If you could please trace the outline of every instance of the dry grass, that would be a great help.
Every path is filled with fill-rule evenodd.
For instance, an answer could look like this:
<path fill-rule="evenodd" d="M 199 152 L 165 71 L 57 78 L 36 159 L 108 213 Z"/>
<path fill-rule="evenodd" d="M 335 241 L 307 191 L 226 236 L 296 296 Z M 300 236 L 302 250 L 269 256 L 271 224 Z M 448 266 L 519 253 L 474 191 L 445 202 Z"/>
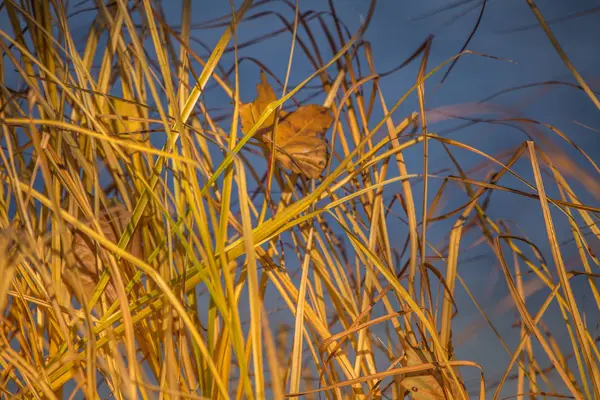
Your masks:
<path fill-rule="evenodd" d="M 507 383 L 513 381 L 512 397 L 600 399 L 600 375 L 594 321 L 583 309 L 598 311 L 600 298 L 596 284 L 599 261 L 593 252 L 600 238 L 599 207 L 582 202 L 580 190 L 599 198 L 598 164 L 556 127 L 521 117 L 487 122 L 536 126 L 535 137 L 507 153 L 490 155 L 449 136 L 439 136 L 428 127 L 425 88 L 430 79 L 459 56 L 431 68 L 428 64 L 431 41 L 426 41 L 413 61 L 421 64 L 412 89 L 391 101 L 384 97 L 369 45 L 361 39 L 372 14 L 358 32 L 347 34 L 339 20 L 314 28 L 297 9 L 286 16 L 292 55 L 313 61 L 314 72 L 288 91 L 289 70 L 277 100 L 265 108 L 253 129 L 242 135 L 238 117 L 240 111 L 238 45 L 261 45 L 240 41 L 235 32 L 243 17 L 262 18 L 245 0 L 221 27 L 222 37 L 205 60 L 190 50 L 191 9 L 200 3 L 184 0 L 179 28 L 166 26 L 160 6 L 151 0 L 96 2 L 84 47 L 78 46 L 62 2 L 4 0 L 0 11 L 11 25 L 0 29 L 2 60 L 0 83 L 0 229 L 0 398 L 276 398 L 300 396 L 307 398 L 414 398 L 497 398 Z M 314 180 L 278 167 L 274 155 L 253 137 L 262 123 L 310 93 L 320 96 L 336 118 L 328 133 L 329 165 L 321 178 Z M 519 341 L 508 343 L 462 279 L 459 259 L 469 246 L 488 245 L 508 285 L 508 301 L 518 314 Z M 501 375 L 493 378 L 478 363 L 455 356 L 455 313 L 466 305 L 454 302 L 457 290 L 466 291 L 495 336 L 493 347 L 504 347 L 510 361 L 496 366 Z M 531 228 L 544 230 L 551 252 L 543 255 L 527 235 L 487 214 L 491 195 L 499 191 L 539 205 L 545 225 Z M 532 0 L 526 0 L 584 94 L 598 107 L 597 97 L 567 58 Z M 430 170 L 428 155 L 433 145 L 443 146 L 448 156 L 448 173 Z M 565 245 L 557 235 L 556 225 L 567 226 L 577 250 L 576 259 L 565 262 Z M 571 341 L 558 344 L 543 321 L 561 320 Z M 226 111 L 211 109 L 206 100 L 218 90 L 232 99 Z M 431 243 L 427 232 L 441 220 L 450 224 L 443 243 Z M 418 99 L 419 111 L 399 117 L 398 109 L 410 95 Z M 583 305 L 572 284 L 585 279 L 593 298 Z M 236 57 L 232 75 L 223 75 L 222 56 L 233 47 Z M 451 210 L 443 203 L 453 187 L 463 206 Z M 482 161 L 478 168 L 465 168 L 460 154 L 468 152 Z M 532 290 L 547 296 L 540 308 L 525 303 Z M 331 48 L 316 48 L 306 33 L 326 36 Z M 408 151 L 422 155 L 423 164 L 413 168 L 404 161 Z M 526 165 L 527 174 L 516 174 L 515 165 Z M 503 316 L 501 321 L 509 327 L 514 320 Z M 465 50 L 463 57 L 483 57 Z M 465 382 L 464 374 L 480 378 Z"/>

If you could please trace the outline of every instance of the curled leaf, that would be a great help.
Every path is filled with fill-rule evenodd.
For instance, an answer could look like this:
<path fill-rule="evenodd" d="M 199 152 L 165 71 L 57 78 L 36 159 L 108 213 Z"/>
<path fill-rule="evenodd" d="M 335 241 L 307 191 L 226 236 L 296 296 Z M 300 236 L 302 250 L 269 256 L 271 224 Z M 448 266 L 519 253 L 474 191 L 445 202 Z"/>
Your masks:
<path fill-rule="evenodd" d="M 317 179 L 326 167 L 328 155 L 327 144 L 325 140 L 325 133 L 334 121 L 329 108 L 312 104 L 300 107 L 292 112 L 281 111 L 279 115 L 280 119 L 276 129 L 275 142 L 276 153 L 275 158 L 283 168 L 288 169 L 312 179 Z M 243 132 L 247 134 L 256 123 L 269 104 L 276 100 L 275 93 L 267 81 L 266 76 L 262 71 L 261 81 L 257 86 L 257 96 L 252 103 L 243 104 L 240 108 L 240 118 Z M 275 120 L 274 112 L 258 129 L 255 136 L 270 148 Z"/>
<path fill-rule="evenodd" d="M 440 370 L 436 369 L 421 371 L 405 374 L 400 383 L 405 389 L 411 393 L 413 400 L 444 400 L 448 398 L 444 392 L 444 383 L 451 393 L 454 399 L 459 399 L 459 390 L 456 386 L 456 382 L 450 382 L 444 379 Z M 433 356 L 420 348 L 409 345 L 405 346 L 406 358 L 405 367 L 416 366 L 431 363 L 435 363 Z M 454 372 L 460 377 L 457 368 Z"/>
<path fill-rule="evenodd" d="M 76 260 L 76 265 L 64 268 L 63 273 L 69 277 L 71 281 L 75 280 L 80 282 L 83 288 L 83 294 L 87 301 L 92 297 L 94 290 L 104 269 L 101 262 L 99 267 L 96 259 L 97 249 L 95 242 L 86 235 L 78 231 L 75 231 L 71 248 Z M 132 214 L 121 204 L 116 204 L 100 214 L 98 221 L 103 234 L 110 242 L 117 243 L 124 231 L 125 227 Z M 137 228 L 126 249 L 126 251 L 137 257 L 141 257 L 143 253 L 141 231 Z M 111 303 L 117 299 L 117 291 L 111 278 L 105 289 L 107 300 Z M 129 278 L 134 275 L 124 262 L 118 264 L 123 267 L 125 278 Z M 92 226 L 90 221 L 87 226 Z"/>
<path fill-rule="evenodd" d="M 138 104 L 132 88 L 127 78 L 124 73 L 121 80 L 122 98 L 114 97 L 103 98 L 101 111 L 104 115 L 104 119 L 113 134 L 124 135 L 129 139 L 140 142 L 144 142 L 146 134 L 144 135 L 145 129 L 146 110 Z"/>
<path fill-rule="evenodd" d="M 267 80 L 265 73 L 261 71 L 261 82 L 256 85 L 257 92 L 257 96 L 253 102 L 241 105 L 240 110 L 240 116 L 243 133 L 246 133 L 253 127 L 260 116 L 265 110 L 269 104 L 277 100 L 276 94 Z M 255 136 L 259 136 L 264 133 L 268 134 L 267 129 L 262 129 L 264 128 L 273 127 L 275 115 L 273 112 L 257 132 Z M 281 111 L 280 116 L 286 115 L 285 111 Z"/>

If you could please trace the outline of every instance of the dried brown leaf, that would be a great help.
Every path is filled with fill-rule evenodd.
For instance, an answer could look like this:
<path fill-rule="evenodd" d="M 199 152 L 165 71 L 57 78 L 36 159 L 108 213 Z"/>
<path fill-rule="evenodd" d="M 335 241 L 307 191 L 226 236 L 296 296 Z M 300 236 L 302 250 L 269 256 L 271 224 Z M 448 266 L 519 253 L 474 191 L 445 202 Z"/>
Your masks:
<path fill-rule="evenodd" d="M 71 268 L 65 268 L 62 273 L 69 276 L 72 281 L 74 279 L 80 281 L 87 301 L 91 298 L 95 288 L 104 269 L 101 262 L 99 268 L 96 260 L 97 248 L 96 244 L 87 235 L 75 230 L 71 249 L 76 260 L 76 265 Z M 108 240 L 114 243 L 118 242 L 131 216 L 131 212 L 126 209 L 124 205 L 120 204 L 116 204 L 100 214 L 98 221 L 101 228 L 102 232 Z M 143 254 L 141 232 L 138 228 L 134 233 L 125 250 L 129 252 L 136 257 L 141 258 Z M 106 287 L 105 293 L 109 302 L 114 302 L 117 298 L 117 291 L 111 278 Z M 123 267 L 123 271 L 126 278 L 133 276 L 130 270 L 123 261 L 118 264 Z M 89 222 L 87 226 L 93 226 Z"/>
<path fill-rule="evenodd" d="M 400 383 L 404 388 L 412 394 L 413 400 L 425 400 L 429 399 L 442 400 L 447 398 L 442 387 L 444 381 L 440 370 L 430 370 L 405 374 Z M 406 367 L 423 365 L 429 363 L 435 363 L 432 355 L 417 347 L 412 347 L 408 344 L 405 349 L 406 353 Z M 455 399 L 460 398 L 459 391 L 455 382 L 446 382 L 446 386 L 451 389 L 452 395 Z M 455 373 L 460 377 L 458 370 L 455 369 Z"/>
<path fill-rule="evenodd" d="M 317 179 L 326 167 L 328 155 L 327 144 L 325 140 L 325 133 L 333 122 L 333 117 L 329 108 L 313 104 L 301 107 L 290 113 L 283 111 L 279 114 L 280 118 L 276 131 L 275 141 L 276 145 L 276 151 L 275 158 L 284 168 L 312 179 Z M 266 76 L 262 71 L 261 81 L 257 86 L 257 96 L 252 103 L 243 104 L 240 108 L 240 118 L 243 131 L 246 135 L 256 123 L 259 117 L 269 104 L 276 100 L 276 96 L 272 88 L 267 81 Z M 275 120 L 275 115 L 273 113 L 260 127 L 255 134 L 268 148 L 271 142 L 271 134 Z"/>

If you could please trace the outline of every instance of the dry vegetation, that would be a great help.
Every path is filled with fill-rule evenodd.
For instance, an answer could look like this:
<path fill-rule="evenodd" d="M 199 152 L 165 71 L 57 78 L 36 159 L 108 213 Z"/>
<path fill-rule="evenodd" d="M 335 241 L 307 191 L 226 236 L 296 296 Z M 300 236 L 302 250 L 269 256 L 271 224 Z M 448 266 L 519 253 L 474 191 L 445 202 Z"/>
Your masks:
<path fill-rule="evenodd" d="M 238 45 L 262 46 L 239 39 L 235 32 L 244 17 L 259 18 L 270 2 L 251 8 L 251 1 L 236 2 L 229 18 L 210 22 L 223 34 L 206 59 L 190 50 L 191 7 L 203 7 L 202 2 L 183 0 L 180 27 L 166 26 L 160 4 L 152 0 L 96 2 L 85 12 L 95 15 L 82 48 L 72 35 L 73 20 L 60 0 L 4 0 L 0 9 L 9 25 L 0 28 L 0 133 L 0 398 L 284 398 L 394 398 L 433 399 L 496 398 L 510 381 L 509 395 L 521 398 L 600 398 L 599 352 L 595 341 L 595 315 L 587 316 L 583 306 L 599 311 L 600 295 L 595 285 L 599 262 L 593 252 L 600 237 L 599 206 L 582 202 L 580 190 L 598 200 L 598 165 L 562 131 L 541 121 L 511 119 L 524 128 L 536 124 L 537 134 L 507 154 L 488 154 L 428 129 L 424 88 L 459 56 L 435 66 L 428 65 L 431 40 L 426 40 L 411 62 L 421 64 L 412 89 L 392 99 L 384 98 L 369 44 L 362 36 L 371 21 L 368 13 L 360 30 L 349 33 L 331 8 L 326 24 L 307 23 L 291 1 L 285 18 L 293 57 L 309 57 L 315 73 L 304 76 L 275 77 L 264 64 L 254 68 L 266 70 L 253 103 L 240 102 L 238 64 L 221 66 L 223 54 L 237 53 Z M 487 318 L 485 324 L 497 333 L 489 346 L 504 349 L 511 362 L 496 365 L 502 374 L 491 379 L 478 363 L 455 356 L 453 317 L 461 308 L 452 295 L 459 289 L 470 293 L 461 276 L 459 257 L 473 243 L 488 247 L 495 258 L 486 264 L 500 266 L 517 319 L 505 317 L 502 323 L 516 326 L 521 340 L 509 344 Z M 545 225 L 528 228 L 544 231 L 550 251 L 543 255 L 524 232 L 487 215 L 492 194 L 500 191 L 539 205 Z M 572 74 L 580 94 L 599 106 L 596 96 L 571 65 L 540 14 L 535 15 Z M 568 268 L 555 224 L 568 227 L 577 249 L 575 268 Z M 434 176 L 426 157 L 433 143 L 448 151 L 448 171 Z M 427 227 L 442 220 L 450 223 L 444 243 L 430 243 Z M 571 341 L 558 344 L 543 321 L 559 318 Z M 205 101 L 218 91 L 231 97 L 228 110 L 212 110 Z M 527 306 L 525 292 L 533 283 L 546 298 L 541 307 Z M 395 112 L 410 95 L 419 99 L 420 109 L 407 116 Z M 482 163 L 477 169 L 465 169 L 457 152 L 475 154 Z M 584 280 L 593 296 L 582 305 L 572 283 Z M 450 188 L 463 202 L 459 208 L 444 207 L 444 199 Z M 408 151 L 421 155 L 421 166 L 406 165 Z M 326 34 L 330 49 L 318 48 L 312 38 Z M 527 165 L 527 177 L 513 171 L 515 164 Z M 464 51 L 462 57 L 488 57 Z M 518 191 L 506 178 L 526 188 Z"/>

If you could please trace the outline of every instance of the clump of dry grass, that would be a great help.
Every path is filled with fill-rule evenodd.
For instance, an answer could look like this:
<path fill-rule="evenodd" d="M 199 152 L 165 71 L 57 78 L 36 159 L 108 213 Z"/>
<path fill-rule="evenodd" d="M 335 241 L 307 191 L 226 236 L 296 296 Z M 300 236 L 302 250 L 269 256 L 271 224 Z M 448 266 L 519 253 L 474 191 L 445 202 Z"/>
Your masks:
<path fill-rule="evenodd" d="M 9 2 L 1 4 L 11 26 L 0 30 L 4 66 L 1 72 L 0 261 L 0 391 L 6 398 L 235 398 L 317 397 L 319 393 L 329 398 L 467 398 L 469 394 L 484 399 L 491 386 L 496 399 L 508 379 L 517 379 L 513 396 L 599 398 L 600 378 L 594 330 L 574 295 L 573 278 L 586 279 L 598 308 L 600 299 L 595 283 L 598 261 L 592 249 L 600 236 L 597 207 L 583 203 L 571 184 L 574 176 L 585 177 L 584 190 L 598 188 L 598 178 L 584 174 L 563 148 L 577 148 L 582 160 L 600 172 L 594 160 L 555 127 L 522 118 L 509 121 L 540 125 L 563 140 L 564 147 L 552 143 L 543 131 L 508 154 L 493 155 L 428 130 L 424 88 L 428 79 L 459 56 L 433 68 L 428 65 L 429 39 L 416 55 L 421 67 L 411 90 L 391 102 L 383 97 L 369 44 L 361 40 L 372 14 L 356 34 L 348 34 L 336 18 L 318 34 L 298 11 L 286 17 L 294 51 L 313 61 L 314 73 L 288 92 L 286 75 L 282 94 L 264 107 L 241 133 L 237 28 L 251 10 L 251 0 L 242 2 L 227 23 L 215 22 L 224 32 L 206 60 L 190 49 L 191 0 L 184 0 L 179 30 L 165 24 L 160 6 L 152 1 L 96 3 L 83 50 L 76 46 L 66 8 L 59 1 Z M 489 380 L 480 364 L 456 357 L 453 340 L 456 289 L 472 293 L 461 277 L 459 260 L 467 233 L 490 247 L 503 273 L 519 317 L 520 341 L 509 346 L 472 295 L 472 298 L 510 358 L 499 381 Z M 328 165 L 321 177 L 311 181 L 288 161 L 281 169 L 276 139 L 254 138 L 264 123 L 285 115 L 281 107 L 299 99 L 311 83 L 333 114 Z M 533 241 L 487 213 L 491 193 L 500 191 L 540 204 L 548 240 L 551 256 L 541 254 Z M 428 160 L 430 142 L 442 145 L 452 163 L 442 185 L 433 185 Z M 555 227 L 557 218 L 568 225 L 577 248 L 577 270 L 568 270 Z M 555 341 L 543 322 L 549 307 L 555 305 L 571 341 L 566 345 Z M 595 95 L 570 63 L 531 0 L 527 1 L 583 91 L 598 105 Z M 209 81 L 232 98 L 227 118 L 209 109 Z M 541 308 L 533 313 L 524 301 L 532 280 L 548 295 Z M 445 243 L 435 245 L 427 238 L 428 226 L 441 221 L 452 222 Z M 236 54 L 233 83 L 217 67 L 232 44 Z M 450 211 L 442 203 L 451 185 L 462 189 L 463 205 Z M 456 151 L 470 151 L 485 161 L 477 169 L 465 169 Z M 300 25 L 308 35 L 326 34 L 332 57 L 298 32 Z M 419 111 L 399 118 L 398 108 L 410 96 L 418 97 Z M 423 167 L 415 172 L 404 161 L 409 150 L 423 155 Z M 534 180 L 530 181 L 513 170 L 516 164 L 526 162 Z M 520 191 L 503 183 L 510 176 L 529 189 Z M 465 370 L 480 377 L 474 385 L 463 380 Z M 398 237 L 397 216 L 406 223 L 403 237 Z M 538 361 L 544 356 L 552 365 L 545 369 Z M 384 194 L 392 193 L 392 202 L 384 202 Z M 525 282 L 523 270 L 535 276 Z M 432 203 L 426 199 L 437 186 Z"/>

